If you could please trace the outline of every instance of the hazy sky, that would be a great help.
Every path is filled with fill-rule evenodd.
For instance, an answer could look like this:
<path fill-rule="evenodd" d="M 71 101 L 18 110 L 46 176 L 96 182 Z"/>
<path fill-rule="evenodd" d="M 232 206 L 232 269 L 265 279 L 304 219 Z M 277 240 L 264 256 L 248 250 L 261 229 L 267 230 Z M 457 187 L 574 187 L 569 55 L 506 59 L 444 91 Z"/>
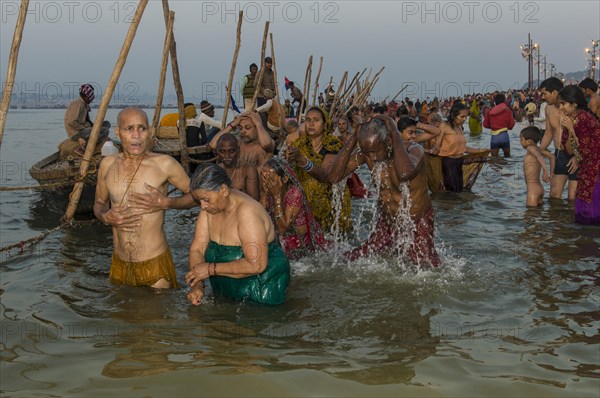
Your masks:
<path fill-rule="evenodd" d="M 528 32 L 541 47 L 541 54 L 561 72 L 584 70 L 587 63 L 584 48 L 591 46 L 591 40 L 600 38 L 600 1 L 318 1 L 249 1 L 239 2 L 170 0 L 170 8 L 176 12 L 175 32 L 181 76 L 186 97 L 205 98 L 219 104 L 223 98 L 233 56 L 238 9 L 245 10 L 241 45 L 234 82 L 238 84 L 252 62 L 259 62 L 264 21 L 270 20 L 274 38 L 277 69 L 280 83 L 285 76 L 303 85 L 308 56 L 313 55 L 313 83 L 316 76 L 320 56 L 325 57 L 320 80 L 322 88 L 332 75 L 337 83 L 346 69 L 351 76 L 367 67 L 377 71 L 382 65 L 386 67 L 373 93 L 375 97 L 393 96 L 404 84 L 410 85 L 405 93 L 413 97 L 446 96 L 521 86 L 527 79 L 527 65 L 520 53 L 519 45 L 526 43 Z M 95 86 L 104 87 L 112 72 L 136 6 L 137 1 L 31 1 L 20 52 L 14 96 L 26 91 L 42 100 L 59 93 L 67 94 L 84 82 L 93 82 Z M 147 6 L 118 85 L 116 95 L 120 100 L 136 98 L 145 93 L 156 95 L 165 29 L 161 1 L 151 0 Z M 0 56 L 1 78 L 4 83 L 12 38 L 20 1 L 0 0 Z M 166 92 L 174 92 L 171 73 L 169 69 Z"/>

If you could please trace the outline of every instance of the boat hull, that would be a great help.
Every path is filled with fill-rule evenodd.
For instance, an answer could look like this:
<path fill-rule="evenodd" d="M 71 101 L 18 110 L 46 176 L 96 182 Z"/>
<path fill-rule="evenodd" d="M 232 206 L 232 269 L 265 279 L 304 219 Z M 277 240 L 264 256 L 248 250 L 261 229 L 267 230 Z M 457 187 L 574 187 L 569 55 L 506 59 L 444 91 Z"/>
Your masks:
<path fill-rule="evenodd" d="M 69 202 L 69 198 L 79 174 L 79 170 L 81 165 L 81 158 L 70 158 L 66 160 L 59 160 L 59 151 L 34 164 L 29 171 L 30 175 L 41 185 L 48 187 L 40 190 L 42 199 L 52 210 L 59 211 L 66 211 Z M 93 157 L 88 170 L 88 174 L 84 179 L 84 184 L 81 196 L 77 207 L 76 214 L 87 214 L 93 212 L 93 206 L 95 198 L 95 191 L 97 179 L 97 170 L 102 157 L 98 155 Z"/>

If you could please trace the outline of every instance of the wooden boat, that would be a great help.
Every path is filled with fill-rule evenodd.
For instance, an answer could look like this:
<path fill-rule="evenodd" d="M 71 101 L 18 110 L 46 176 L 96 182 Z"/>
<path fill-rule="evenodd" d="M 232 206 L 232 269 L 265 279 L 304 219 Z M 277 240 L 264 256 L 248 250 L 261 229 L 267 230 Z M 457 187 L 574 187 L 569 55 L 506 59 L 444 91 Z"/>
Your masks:
<path fill-rule="evenodd" d="M 490 150 L 479 153 L 472 153 L 464 155 L 463 172 L 463 189 L 467 191 L 471 189 L 489 157 Z M 428 154 L 427 159 L 428 164 L 427 173 L 428 184 L 429 188 L 432 193 L 442 192 L 446 191 L 443 181 L 442 166 L 442 157 L 436 155 Z"/>
<path fill-rule="evenodd" d="M 64 160 L 59 160 L 59 151 L 34 164 L 29 170 L 30 175 L 41 185 L 46 186 L 41 192 L 42 198 L 53 210 L 62 211 L 66 210 L 73 187 L 78 177 L 82 158 L 80 157 L 69 157 Z M 77 207 L 76 214 L 92 213 L 95 196 L 95 190 L 97 178 L 97 172 L 102 156 L 98 154 L 93 157 L 89 167 L 89 173 L 84 179 L 84 187 Z"/>
<path fill-rule="evenodd" d="M 69 196 L 78 177 L 82 158 L 74 156 L 63 160 L 59 160 L 59 151 L 34 164 L 29 171 L 30 175 L 41 185 L 49 187 L 41 190 L 43 199 L 54 211 L 65 211 L 69 202 Z M 84 186 L 80 200 L 77 207 L 76 214 L 85 214 L 93 212 L 98 167 L 103 156 L 99 152 L 93 156 L 88 170 L 88 174 L 84 180 Z M 169 155 L 180 161 L 180 153 L 179 138 L 155 138 L 152 152 Z M 197 162 L 211 162 L 215 160 L 208 145 L 187 148 L 190 155 Z M 190 167 L 193 172 L 195 164 L 191 163 Z"/>

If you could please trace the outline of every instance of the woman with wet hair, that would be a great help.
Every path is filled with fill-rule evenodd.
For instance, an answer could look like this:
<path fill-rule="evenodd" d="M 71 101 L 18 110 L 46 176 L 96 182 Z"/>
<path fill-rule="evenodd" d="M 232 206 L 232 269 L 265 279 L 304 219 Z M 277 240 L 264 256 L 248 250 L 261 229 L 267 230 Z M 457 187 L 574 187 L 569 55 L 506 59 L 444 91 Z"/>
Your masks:
<path fill-rule="evenodd" d="M 322 232 L 312 213 L 308 201 L 300 183 L 294 173 L 285 160 L 278 158 L 272 158 L 263 167 L 261 171 L 261 203 L 268 211 L 280 237 L 281 242 L 285 252 L 291 258 L 297 259 L 315 251 L 323 246 L 324 240 Z"/>
<path fill-rule="evenodd" d="M 195 234 L 190 249 L 189 257 L 190 271 L 186 275 L 185 280 L 191 287 L 188 298 L 192 304 L 199 305 L 204 295 L 204 281 L 209 278 L 214 295 L 272 305 L 284 303 L 290 276 L 289 262 L 276 238 L 275 228 L 269 216 L 259 202 L 242 192 L 231 188 L 231 181 L 225 170 L 214 164 L 203 164 L 198 167 L 190 182 L 190 192 L 195 202 L 200 205 L 201 211 L 196 222 Z"/>

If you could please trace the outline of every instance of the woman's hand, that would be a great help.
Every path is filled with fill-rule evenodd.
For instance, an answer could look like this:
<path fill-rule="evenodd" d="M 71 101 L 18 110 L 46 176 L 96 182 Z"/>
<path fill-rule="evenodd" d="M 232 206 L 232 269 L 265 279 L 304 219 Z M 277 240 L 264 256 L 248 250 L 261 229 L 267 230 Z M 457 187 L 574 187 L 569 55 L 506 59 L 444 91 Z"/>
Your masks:
<path fill-rule="evenodd" d="M 567 164 L 569 174 L 573 174 L 578 168 L 579 164 L 579 161 L 576 156 L 573 156 L 569 161 Z"/>
<path fill-rule="evenodd" d="M 279 197 L 282 191 L 283 185 L 281 180 L 282 179 L 270 172 L 263 171 L 261 173 L 261 180 L 263 184 L 264 189 L 274 197 L 277 198 Z"/>
<path fill-rule="evenodd" d="M 185 279 L 186 283 L 193 288 L 197 284 L 200 282 L 200 286 L 202 284 L 201 282 L 209 277 L 209 263 L 205 262 L 191 266 L 191 270 L 186 274 Z"/>
<path fill-rule="evenodd" d="M 194 287 L 193 287 L 187 295 L 187 299 L 194 305 L 199 305 L 201 302 L 204 296 L 204 288 L 201 284 Z"/>
<path fill-rule="evenodd" d="M 292 146 L 287 148 L 287 150 L 285 154 L 286 160 L 290 163 L 299 163 L 301 166 L 306 163 L 306 160 L 297 147 Z M 304 160 L 301 163 L 300 160 Z"/>
<path fill-rule="evenodd" d="M 561 114 L 561 125 L 568 130 L 570 134 L 574 133 L 573 120 L 569 117 L 563 114 L 562 116 Z"/>

